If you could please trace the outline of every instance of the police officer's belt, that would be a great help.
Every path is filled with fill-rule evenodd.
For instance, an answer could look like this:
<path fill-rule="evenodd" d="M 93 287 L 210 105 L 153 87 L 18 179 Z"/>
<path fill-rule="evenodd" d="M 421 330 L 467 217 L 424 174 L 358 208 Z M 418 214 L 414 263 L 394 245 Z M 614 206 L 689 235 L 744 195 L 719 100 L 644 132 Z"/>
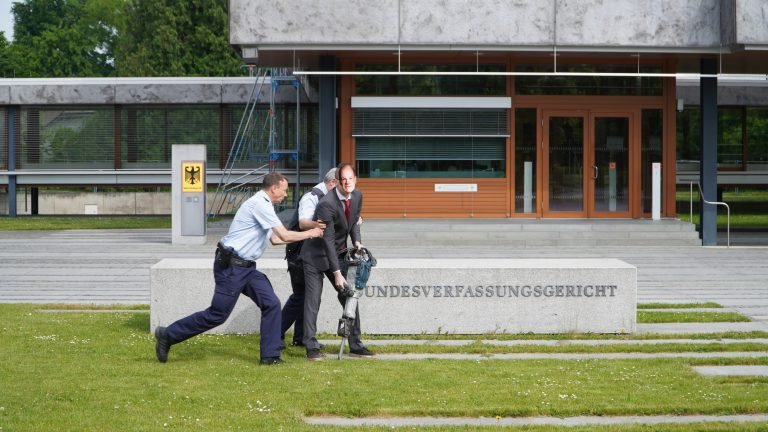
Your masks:
<path fill-rule="evenodd" d="M 225 268 L 230 265 L 233 265 L 246 268 L 255 267 L 256 262 L 252 260 L 247 260 L 243 259 L 236 255 L 234 251 L 231 247 L 227 247 L 219 242 L 217 245 L 216 257 L 216 261 L 222 265 Z"/>
<path fill-rule="evenodd" d="M 246 267 L 244 268 L 254 267 L 256 263 L 255 261 L 247 260 L 242 259 L 238 257 L 232 256 L 230 259 L 230 263 L 233 265 L 240 267 Z"/>

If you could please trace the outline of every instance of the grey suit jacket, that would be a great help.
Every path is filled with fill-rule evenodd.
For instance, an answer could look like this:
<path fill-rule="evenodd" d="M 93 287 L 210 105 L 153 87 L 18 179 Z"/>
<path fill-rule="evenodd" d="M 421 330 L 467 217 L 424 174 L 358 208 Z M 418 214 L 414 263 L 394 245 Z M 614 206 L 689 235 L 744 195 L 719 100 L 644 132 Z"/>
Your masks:
<path fill-rule="evenodd" d="M 361 241 L 360 228 L 356 223 L 361 213 L 362 205 L 362 193 L 356 189 L 351 193 L 350 212 L 350 223 L 347 222 L 344 210 L 344 205 L 339 198 L 335 190 L 330 190 L 319 202 L 315 213 L 314 220 L 322 220 L 326 225 L 322 238 L 305 240 L 301 253 L 301 257 L 303 261 L 322 271 L 331 270 L 332 272 L 341 269 L 337 255 L 347 250 L 347 237 L 350 237 L 352 242 Z"/>

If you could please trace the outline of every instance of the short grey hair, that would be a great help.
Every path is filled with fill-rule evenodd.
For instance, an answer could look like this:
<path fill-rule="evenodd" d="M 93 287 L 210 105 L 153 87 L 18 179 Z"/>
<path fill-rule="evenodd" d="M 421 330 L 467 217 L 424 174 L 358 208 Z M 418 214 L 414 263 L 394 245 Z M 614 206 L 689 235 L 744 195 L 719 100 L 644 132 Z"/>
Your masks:
<path fill-rule="evenodd" d="M 336 180 L 336 176 L 337 168 L 333 167 L 335 168 L 331 168 L 325 175 L 323 179 L 324 183 L 328 183 L 332 181 Z"/>

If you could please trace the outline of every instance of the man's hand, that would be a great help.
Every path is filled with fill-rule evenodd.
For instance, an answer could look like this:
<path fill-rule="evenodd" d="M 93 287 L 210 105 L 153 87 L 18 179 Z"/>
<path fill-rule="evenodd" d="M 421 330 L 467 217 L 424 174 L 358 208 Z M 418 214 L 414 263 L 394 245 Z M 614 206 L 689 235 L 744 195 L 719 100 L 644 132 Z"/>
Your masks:
<path fill-rule="evenodd" d="M 308 235 L 308 239 L 318 238 L 323 236 L 323 232 L 324 226 L 323 224 L 323 228 L 318 228 L 320 227 L 313 228 L 307 231 L 305 231 Z"/>
<path fill-rule="evenodd" d="M 321 220 L 318 220 L 314 222 L 316 228 L 324 229 L 326 228 L 326 224 Z"/>
<path fill-rule="evenodd" d="M 364 247 L 360 241 L 355 241 L 354 244 L 354 248 L 358 250 L 362 249 Z"/>
<path fill-rule="evenodd" d="M 340 270 L 337 270 L 334 274 L 334 285 L 337 291 L 341 290 L 346 282 L 346 280 L 343 276 Z"/>

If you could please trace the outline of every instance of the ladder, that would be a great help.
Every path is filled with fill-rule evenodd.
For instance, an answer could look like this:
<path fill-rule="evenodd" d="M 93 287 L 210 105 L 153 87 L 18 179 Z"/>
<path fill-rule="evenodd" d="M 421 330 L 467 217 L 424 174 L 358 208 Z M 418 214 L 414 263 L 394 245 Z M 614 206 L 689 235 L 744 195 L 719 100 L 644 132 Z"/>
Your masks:
<path fill-rule="evenodd" d="M 296 162 L 296 186 L 294 198 L 298 206 L 300 179 L 300 96 L 301 84 L 297 77 L 291 75 L 287 69 L 269 68 L 259 68 L 231 147 L 207 216 L 212 217 L 234 213 L 244 201 L 251 197 L 258 189 L 264 176 L 268 173 L 274 171 L 277 163 L 282 157 L 289 157 Z M 290 85 L 296 90 L 296 116 L 295 147 L 289 148 L 280 145 L 280 132 L 282 124 L 277 120 L 277 97 L 282 85 Z M 258 106 L 263 108 L 265 104 L 259 104 L 259 96 L 267 85 L 271 87 L 269 107 L 265 114 L 263 109 L 259 111 Z M 263 141 L 268 141 L 265 149 Z M 287 137 L 283 137 L 283 142 L 287 141 Z M 242 166 L 253 167 L 246 169 Z"/>

